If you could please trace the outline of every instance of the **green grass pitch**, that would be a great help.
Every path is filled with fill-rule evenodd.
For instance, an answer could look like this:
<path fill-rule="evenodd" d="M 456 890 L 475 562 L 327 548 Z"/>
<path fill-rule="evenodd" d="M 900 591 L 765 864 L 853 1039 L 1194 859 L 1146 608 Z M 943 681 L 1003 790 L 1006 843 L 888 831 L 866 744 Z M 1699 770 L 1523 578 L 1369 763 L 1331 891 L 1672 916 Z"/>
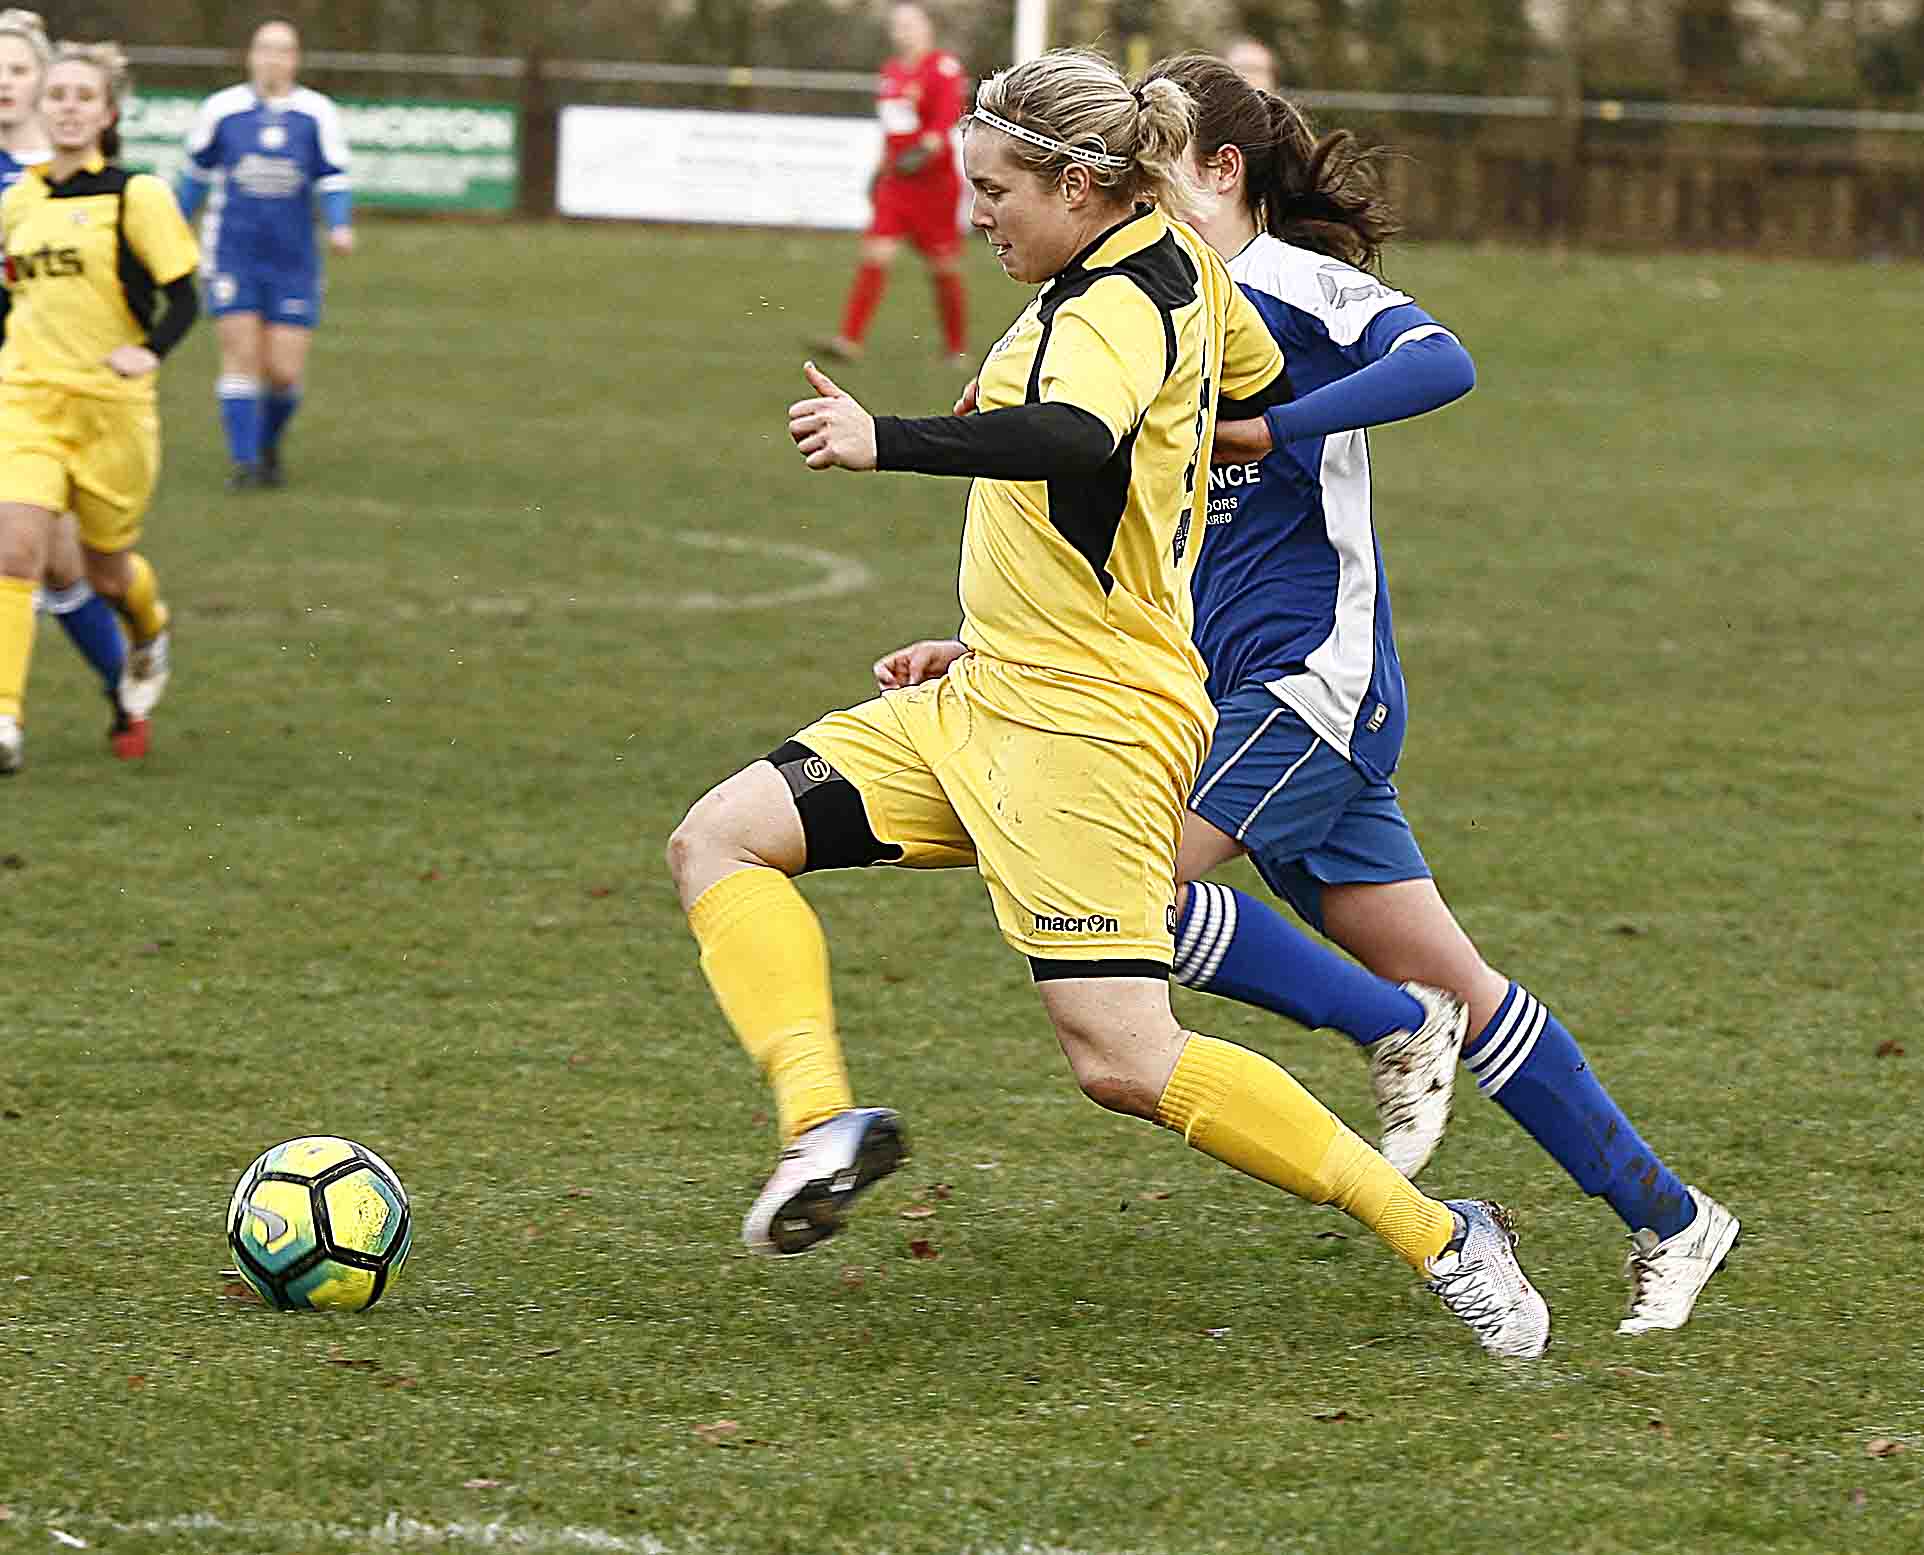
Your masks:
<path fill-rule="evenodd" d="M 709 1001 L 660 854 L 686 803 L 825 708 L 862 699 L 879 652 L 953 625 L 960 483 L 805 473 L 783 432 L 806 338 L 833 327 L 853 243 L 780 234 L 386 225 L 337 266 L 283 494 L 224 496 L 207 328 L 165 370 L 169 462 L 147 543 L 179 616 L 177 674 L 144 766 L 109 759 L 98 693 L 56 629 L 42 628 L 30 698 L 29 767 L 0 801 L 0 1548 L 297 1552 L 397 1547 L 881 1555 L 1455 1550 L 1912 1552 L 1924 1546 L 1924 1404 L 1915 1145 L 1924 1105 L 1924 730 L 1919 697 L 1919 271 L 1411 248 L 1391 273 L 1463 335 L 1481 378 L 1463 405 L 1375 436 L 1379 513 L 1414 706 L 1402 793 L 1446 892 L 1490 958 L 1552 1003 L 1650 1140 L 1745 1219 L 1745 1243 L 1681 1334 L 1619 1341 L 1621 1228 L 1466 1083 L 1429 1187 L 1506 1199 L 1556 1324 L 1541 1364 L 1493 1364 L 1370 1237 L 1081 1100 L 972 874 L 814 880 L 859 1095 L 904 1110 L 917 1153 L 838 1241 L 803 1261 L 749 1262 L 735 1228 L 773 1153 L 764 1091 Z M 235 1175 L 268 1143 L 312 1130 L 360 1138 L 390 1159 L 414 1195 L 414 1260 L 384 1303 L 360 1318 L 281 1317 L 223 1296 L 222 1216 Z M 925 413 L 953 398 L 924 278 L 905 261 L 850 386 L 875 408 Z M 1356 1125 L 1371 1124 L 1364 1070 L 1342 1041 L 1183 994 L 1186 1021 L 1275 1054 Z M 1024 298 L 971 250 L 973 338 L 990 341 Z"/>

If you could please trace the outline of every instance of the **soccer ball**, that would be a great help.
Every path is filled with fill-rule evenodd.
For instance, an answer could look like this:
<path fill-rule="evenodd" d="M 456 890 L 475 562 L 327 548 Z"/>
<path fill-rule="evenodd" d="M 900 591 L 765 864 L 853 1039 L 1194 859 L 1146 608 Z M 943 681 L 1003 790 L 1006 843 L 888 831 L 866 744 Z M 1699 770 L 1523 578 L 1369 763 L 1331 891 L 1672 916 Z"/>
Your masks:
<path fill-rule="evenodd" d="M 374 1152 L 352 1141 L 330 1136 L 309 1136 L 286 1141 L 263 1152 L 241 1176 L 230 1203 L 226 1233 L 241 1275 L 266 1303 L 281 1310 L 363 1310 L 377 1301 L 399 1273 L 410 1251 L 412 1227 L 407 1195 L 394 1171 Z"/>

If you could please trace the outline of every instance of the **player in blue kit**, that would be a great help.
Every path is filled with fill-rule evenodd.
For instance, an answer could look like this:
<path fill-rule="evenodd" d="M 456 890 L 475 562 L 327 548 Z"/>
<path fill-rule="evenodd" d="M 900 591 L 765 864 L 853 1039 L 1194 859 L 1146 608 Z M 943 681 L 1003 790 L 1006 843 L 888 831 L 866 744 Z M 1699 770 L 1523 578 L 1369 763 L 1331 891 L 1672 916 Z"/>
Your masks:
<path fill-rule="evenodd" d="M 354 249 L 347 145 L 337 108 L 329 97 L 296 84 L 300 55 L 299 35 L 291 22 L 272 18 L 255 29 L 247 57 L 249 81 L 217 92 L 201 105 L 175 194 L 190 218 L 207 203 L 202 236 L 206 298 L 216 321 L 221 360 L 217 391 L 232 467 L 230 490 L 282 486 L 281 440 L 300 403 L 311 334 L 322 312 L 322 271 L 315 230 L 315 200 L 331 251 L 345 256 Z"/>
<path fill-rule="evenodd" d="M 1674 1175 L 1602 1087 L 1569 1031 L 1533 994 L 1487 966 L 1439 894 L 1390 782 L 1403 744 L 1407 708 L 1372 509 L 1367 428 L 1437 409 L 1473 387 L 1474 365 L 1453 334 L 1372 272 L 1395 223 L 1350 136 L 1318 137 L 1294 106 L 1252 88 L 1222 61 L 1187 55 L 1151 71 L 1180 83 L 1199 104 L 1191 156 L 1205 205 L 1190 214 L 1283 345 L 1295 399 L 1254 420 L 1218 427 L 1206 539 L 1194 582 L 1196 634 L 1219 715 L 1211 752 L 1193 793 L 1178 870 L 1186 889 L 1173 976 L 1182 982 L 1371 1040 L 1367 1029 L 1328 1019 L 1318 987 L 1347 989 L 1269 907 L 1201 875 L 1243 853 L 1301 916 L 1382 977 L 1438 985 L 1460 995 L 1470 1011 L 1461 1057 L 1480 1087 L 1591 1194 L 1603 1197 L 1631 1230 L 1629 1311 L 1619 1333 L 1680 1327 L 1738 1237 L 1739 1223 L 1723 1206 Z M 1456 1053 L 1445 1048 L 1376 1087 L 1386 1113 L 1429 1115 L 1417 1132 L 1435 1138 L 1446 1121 Z"/>

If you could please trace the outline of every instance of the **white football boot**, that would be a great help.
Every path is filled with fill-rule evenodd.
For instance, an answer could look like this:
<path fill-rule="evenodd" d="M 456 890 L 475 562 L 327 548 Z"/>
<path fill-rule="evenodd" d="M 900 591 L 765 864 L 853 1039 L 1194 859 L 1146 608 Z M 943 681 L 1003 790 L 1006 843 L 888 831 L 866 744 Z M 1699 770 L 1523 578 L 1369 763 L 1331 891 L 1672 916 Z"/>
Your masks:
<path fill-rule="evenodd" d="M 1451 1313 L 1470 1326 L 1484 1350 L 1505 1357 L 1532 1358 L 1542 1355 L 1550 1342 L 1550 1317 L 1547 1304 L 1522 1271 L 1513 1251 L 1517 1238 L 1511 1213 L 1490 1201 L 1446 1200 L 1461 1228 L 1442 1252 L 1427 1260 L 1423 1269 L 1428 1287 Z"/>
<path fill-rule="evenodd" d="M 1681 1328 L 1690 1318 L 1696 1301 L 1712 1276 L 1717 1272 L 1740 1237 L 1740 1222 L 1722 1205 L 1692 1186 L 1688 1189 L 1697 1215 L 1684 1229 L 1661 1242 L 1650 1227 L 1633 1232 L 1624 1271 L 1632 1289 L 1628 1314 L 1615 1331 L 1621 1336 Z"/>
<path fill-rule="evenodd" d="M 790 1256 L 804 1252 L 841 1230 L 849 1203 L 864 1189 L 897 1169 L 908 1157 L 908 1145 L 897 1112 L 882 1108 L 849 1109 L 799 1135 L 788 1147 L 742 1223 L 742 1240 L 751 1251 L 770 1256 Z"/>
<path fill-rule="evenodd" d="M 19 772 L 24 764 L 24 733 L 18 720 L 9 715 L 0 717 L 0 777 Z"/>
<path fill-rule="evenodd" d="M 170 630 L 164 629 L 151 640 L 131 646 L 118 690 L 118 704 L 129 719 L 135 721 L 147 720 L 165 691 L 171 671 Z"/>
<path fill-rule="evenodd" d="M 1424 1007 L 1425 1021 L 1415 1030 L 1389 1034 L 1365 1048 L 1370 1068 L 1370 1080 L 1382 1133 L 1378 1150 L 1406 1178 L 1414 1178 L 1430 1160 L 1441 1140 L 1451 1116 L 1455 1080 L 1468 1017 L 1468 1006 L 1452 992 L 1409 981 L 1401 986 Z"/>

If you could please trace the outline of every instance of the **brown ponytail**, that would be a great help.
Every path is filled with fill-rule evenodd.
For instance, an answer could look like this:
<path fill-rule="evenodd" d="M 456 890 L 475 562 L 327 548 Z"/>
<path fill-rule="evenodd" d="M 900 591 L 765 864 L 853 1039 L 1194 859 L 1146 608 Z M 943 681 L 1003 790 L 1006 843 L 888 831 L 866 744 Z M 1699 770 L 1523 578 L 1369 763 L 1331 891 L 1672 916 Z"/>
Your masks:
<path fill-rule="evenodd" d="M 1250 86 L 1231 66 L 1211 56 L 1190 53 L 1157 64 L 1149 75 L 1177 81 L 1197 103 L 1197 124 L 1193 145 L 1205 162 L 1233 143 L 1241 152 L 1245 166 L 1244 200 L 1259 228 L 1287 242 L 1373 271 L 1378 267 L 1383 247 L 1401 228 L 1381 189 L 1375 169 L 1383 148 L 1361 146 L 1348 130 L 1318 137 L 1307 116 L 1295 104 Z"/>

